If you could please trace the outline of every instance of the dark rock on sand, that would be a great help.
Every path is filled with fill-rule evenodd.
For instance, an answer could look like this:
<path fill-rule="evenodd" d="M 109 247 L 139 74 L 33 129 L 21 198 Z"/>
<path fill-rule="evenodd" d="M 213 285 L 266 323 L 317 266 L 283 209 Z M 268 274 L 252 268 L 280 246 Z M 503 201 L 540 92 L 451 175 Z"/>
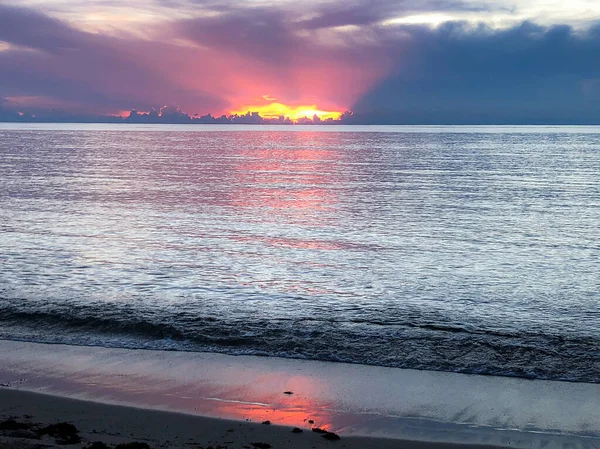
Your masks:
<path fill-rule="evenodd" d="M 291 391 L 285 391 L 284 394 L 288 395 L 292 395 L 295 394 Z"/>
<path fill-rule="evenodd" d="M 314 424 L 314 420 L 308 420 L 309 425 L 310 424 Z"/>
<path fill-rule="evenodd" d="M 297 427 L 294 427 L 291 432 L 294 433 L 302 433 L 303 431 L 303 430 Z"/>
<path fill-rule="evenodd" d="M 20 429 L 18 430 L 17 430 L 6 433 L 6 436 L 13 438 L 32 439 L 39 439 L 39 438 L 38 434 L 31 430 L 27 429 Z"/>
<path fill-rule="evenodd" d="M 323 438 L 329 440 L 334 441 L 342 439 L 340 437 L 340 436 L 332 432 L 326 432 L 326 433 L 322 435 Z"/>
<path fill-rule="evenodd" d="M 115 449 L 150 449 L 150 447 L 148 444 L 139 442 L 133 442 L 129 443 L 123 443 L 116 446 Z"/>
<path fill-rule="evenodd" d="M 99 441 L 91 443 L 92 444 L 88 446 L 84 449 L 110 449 L 110 447 L 104 443 Z"/>
<path fill-rule="evenodd" d="M 7 419 L 7 420 L 0 422 L 0 430 L 15 431 L 15 430 L 28 429 L 32 427 L 32 425 L 27 423 L 20 423 L 16 421 L 13 419 Z"/>
<path fill-rule="evenodd" d="M 252 445 L 252 446 L 258 449 L 270 449 L 272 446 L 270 444 L 262 442 L 255 442 L 250 444 Z"/>
<path fill-rule="evenodd" d="M 261 424 L 268 425 L 269 425 L 272 423 L 268 420 L 263 421 Z"/>
<path fill-rule="evenodd" d="M 72 424 L 64 422 L 50 425 L 43 428 L 38 431 L 38 435 L 49 435 L 55 438 L 58 444 L 63 444 L 67 445 L 72 444 L 77 444 L 81 442 L 81 438 L 78 434 L 79 432 L 77 428 Z"/>
<path fill-rule="evenodd" d="M 316 427 L 311 429 L 313 430 L 312 431 L 316 433 L 324 434 L 328 432 L 327 431 L 323 429 Z"/>

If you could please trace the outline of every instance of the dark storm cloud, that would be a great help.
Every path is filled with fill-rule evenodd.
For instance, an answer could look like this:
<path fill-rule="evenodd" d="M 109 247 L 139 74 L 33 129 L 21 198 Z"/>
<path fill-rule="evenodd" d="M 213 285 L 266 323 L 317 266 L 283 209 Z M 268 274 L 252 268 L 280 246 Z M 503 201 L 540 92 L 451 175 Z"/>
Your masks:
<path fill-rule="evenodd" d="M 38 48 L 52 51 L 69 45 L 71 38 L 68 32 L 60 23 L 30 9 L 19 8 L 0 4 L 0 39 L 18 45 L 34 48 Z"/>
<path fill-rule="evenodd" d="M 366 122 L 397 123 L 600 123 L 600 24 L 580 35 L 568 26 L 543 27 L 526 22 L 516 27 L 498 31 L 482 26 L 475 29 L 461 23 L 448 23 L 436 29 L 419 26 L 402 27 L 402 33 L 387 37 L 386 44 L 390 52 L 397 52 L 396 63 L 390 76 L 382 81 L 354 105 L 355 120 Z"/>

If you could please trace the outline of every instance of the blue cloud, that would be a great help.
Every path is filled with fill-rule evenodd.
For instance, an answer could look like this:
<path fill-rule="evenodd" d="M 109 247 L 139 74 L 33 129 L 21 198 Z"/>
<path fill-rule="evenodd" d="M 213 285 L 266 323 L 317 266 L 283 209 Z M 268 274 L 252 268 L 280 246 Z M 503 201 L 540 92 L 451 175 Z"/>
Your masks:
<path fill-rule="evenodd" d="M 397 38 L 387 38 L 387 44 L 390 52 L 394 53 L 395 66 L 391 75 L 376 86 L 355 104 L 353 121 L 366 123 L 600 123 L 600 24 L 583 33 L 577 33 L 568 26 L 542 27 L 530 22 L 525 22 L 516 27 L 502 30 L 493 30 L 484 26 L 474 28 L 462 23 L 447 23 L 436 29 L 420 26 L 403 27 Z"/>

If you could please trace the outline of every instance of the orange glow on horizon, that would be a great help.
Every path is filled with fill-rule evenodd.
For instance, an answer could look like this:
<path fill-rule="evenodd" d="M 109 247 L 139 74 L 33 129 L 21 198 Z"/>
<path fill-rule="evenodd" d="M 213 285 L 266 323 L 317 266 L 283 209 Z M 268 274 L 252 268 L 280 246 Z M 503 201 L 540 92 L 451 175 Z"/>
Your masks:
<path fill-rule="evenodd" d="M 337 111 L 327 111 L 319 109 L 316 104 L 309 105 L 291 106 L 275 101 L 276 99 L 265 94 L 261 99 L 271 101 L 266 104 L 239 107 L 228 112 L 232 115 L 244 115 L 249 112 L 254 113 L 258 113 L 262 118 L 269 119 L 279 119 L 280 117 L 289 118 L 294 123 L 303 118 L 307 118 L 311 119 L 316 115 L 322 120 L 332 119 L 335 120 L 339 119 L 342 113 Z"/>

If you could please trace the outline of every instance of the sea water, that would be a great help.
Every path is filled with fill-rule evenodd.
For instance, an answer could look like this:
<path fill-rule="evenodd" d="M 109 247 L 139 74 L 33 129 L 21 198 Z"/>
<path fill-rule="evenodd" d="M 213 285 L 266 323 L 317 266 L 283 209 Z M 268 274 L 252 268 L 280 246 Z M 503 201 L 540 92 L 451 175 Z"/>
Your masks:
<path fill-rule="evenodd" d="M 336 361 L 395 367 L 591 382 L 600 382 L 600 127 L 425 127 L 134 125 L 4 125 L 0 125 L 0 339 L 165 350 L 202 351 Z"/>

